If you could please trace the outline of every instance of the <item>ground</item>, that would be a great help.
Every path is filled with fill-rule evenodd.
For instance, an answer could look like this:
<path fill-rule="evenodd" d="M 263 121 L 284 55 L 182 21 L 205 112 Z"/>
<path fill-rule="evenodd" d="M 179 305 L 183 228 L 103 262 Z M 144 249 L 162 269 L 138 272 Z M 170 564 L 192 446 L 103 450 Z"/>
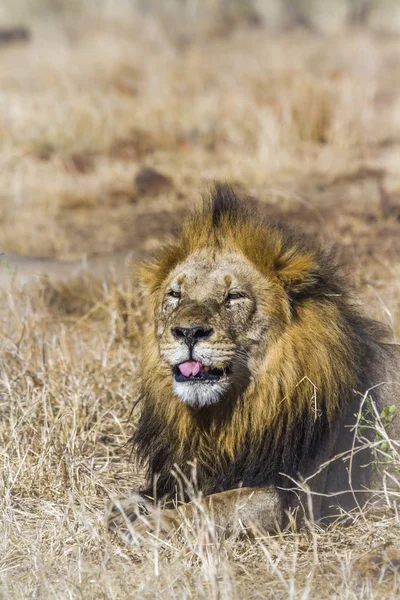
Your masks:
<path fill-rule="evenodd" d="M 265 214 L 338 244 L 364 312 L 389 324 L 392 342 L 400 336 L 400 41 L 397 30 L 378 27 L 321 29 L 274 29 L 248 16 L 209 24 L 205 16 L 178 21 L 125 3 L 76 3 L 74 10 L 66 11 L 55 1 L 51 11 L 24 12 L 21 1 L 0 13 L 6 26 L 18 19 L 30 28 L 31 38 L 0 45 L 0 235 L 2 251 L 69 260 L 118 252 L 151 253 L 179 224 L 212 179 L 229 181 Z M 84 278 L 66 285 L 44 285 L 2 292 L 0 323 L 1 365 L 0 394 L 0 598 L 392 598 L 399 593 L 400 523 L 394 503 L 379 515 L 362 515 L 350 528 L 336 525 L 326 530 L 310 525 L 297 534 L 217 542 L 207 522 L 184 530 L 182 537 L 141 548 L 129 547 L 105 534 L 102 521 L 106 499 L 138 485 L 142 478 L 130 456 L 129 439 L 135 425 L 140 345 L 146 314 L 134 279 L 107 285 Z M 150 167 L 167 177 L 156 181 L 143 172 Z"/>

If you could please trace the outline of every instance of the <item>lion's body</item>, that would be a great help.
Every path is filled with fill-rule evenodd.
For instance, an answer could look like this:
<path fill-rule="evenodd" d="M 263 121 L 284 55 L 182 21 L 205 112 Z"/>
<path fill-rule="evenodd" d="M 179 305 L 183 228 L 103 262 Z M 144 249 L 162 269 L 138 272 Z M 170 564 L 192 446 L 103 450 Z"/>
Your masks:
<path fill-rule="evenodd" d="M 281 227 L 263 223 L 239 204 L 230 188 L 216 187 L 211 204 L 187 220 L 180 238 L 162 250 L 154 263 L 142 267 L 142 278 L 150 294 L 154 323 L 145 341 L 142 363 L 142 412 L 133 440 L 139 458 L 148 467 L 149 495 L 155 488 L 158 497 L 174 498 L 179 490 L 177 480 L 193 482 L 204 495 L 220 494 L 241 487 L 276 493 L 277 502 L 265 502 L 266 510 L 275 512 L 259 524 L 282 523 L 283 512 L 297 504 L 296 483 L 308 478 L 310 487 L 315 493 L 314 518 L 333 515 L 332 504 L 341 503 L 347 511 L 357 502 L 357 493 L 340 494 L 351 487 L 357 490 L 367 485 L 369 469 L 358 469 L 361 462 L 368 462 L 367 450 L 354 455 L 350 460 L 337 459 L 312 478 L 319 466 L 340 453 L 348 453 L 354 445 L 355 433 L 348 426 L 355 422 L 368 389 L 379 406 L 389 398 L 392 405 L 396 399 L 395 388 L 377 384 L 400 379 L 396 365 L 400 365 L 400 349 L 382 343 L 384 332 L 380 325 L 361 316 L 352 304 L 332 254 Z M 182 337 L 194 326 L 200 332 L 195 344 Z M 202 379 L 195 378 L 190 370 L 195 367 L 204 371 Z M 208 380 L 209 369 L 216 376 Z"/>

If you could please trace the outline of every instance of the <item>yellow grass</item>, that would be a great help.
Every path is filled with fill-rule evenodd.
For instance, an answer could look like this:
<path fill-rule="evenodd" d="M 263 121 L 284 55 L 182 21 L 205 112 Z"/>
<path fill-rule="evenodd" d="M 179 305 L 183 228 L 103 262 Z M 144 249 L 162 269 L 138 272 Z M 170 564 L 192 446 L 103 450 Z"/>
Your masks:
<path fill-rule="evenodd" d="M 64 259 L 122 251 L 150 252 L 178 225 L 209 179 L 227 179 L 250 194 L 265 215 L 280 216 L 343 247 L 343 258 L 352 267 L 360 301 L 368 313 L 391 324 L 394 339 L 400 337 L 400 115 L 398 66 L 400 49 L 397 38 L 382 32 L 390 20 L 385 11 L 373 15 L 374 30 L 346 30 L 336 17 L 334 31 L 315 35 L 299 29 L 283 32 L 270 26 L 252 28 L 238 11 L 229 28 L 214 15 L 219 2 L 187 3 L 184 13 L 140 9 L 140 3 L 71 4 L 68 9 L 50 12 L 51 2 L 7 3 L 0 11 L 4 23 L 24 22 L 32 28 L 31 44 L 0 47 L 0 228 L 1 250 Z M 1 367 L 0 394 L 0 598 L 393 598 L 399 591 L 400 538 L 398 513 L 391 508 L 377 516 L 362 515 L 351 528 L 336 525 L 326 531 L 310 525 L 298 534 L 286 533 L 274 538 L 217 541 L 206 519 L 195 525 L 186 524 L 180 537 L 130 548 L 106 535 L 101 521 L 108 496 L 139 486 L 141 478 L 130 458 L 129 440 L 137 416 L 130 413 L 138 392 L 138 360 L 145 314 L 135 286 L 126 281 L 116 285 L 81 279 L 68 284 L 32 286 L 27 289 L 2 292 L 0 322 Z M 155 196 L 143 196 L 133 184 L 140 167 L 151 166 L 172 178 L 174 188 Z M 274 27 L 281 22 L 274 12 Z"/>

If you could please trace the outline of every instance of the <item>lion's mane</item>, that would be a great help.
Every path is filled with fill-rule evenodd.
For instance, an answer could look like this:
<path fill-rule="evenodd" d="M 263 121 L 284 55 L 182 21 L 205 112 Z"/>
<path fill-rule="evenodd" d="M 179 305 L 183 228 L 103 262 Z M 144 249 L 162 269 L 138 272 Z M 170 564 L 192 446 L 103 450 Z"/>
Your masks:
<path fill-rule="evenodd" d="M 169 273 L 192 254 L 205 249 L 212 254 L 224 249 L 240 252 L 258 269 L 260 276 L 274 282 L 274 294 L 287 294 L 290 299 L 290 315 L 282 315 L 282 334 L 270 343 L 262 371 L 251 373 L 246 390 L 216 405 L 196 410 L 186 405 L 174 395 L 172 385 L 161 368 L 154 328 L 150 329 L 144 344 L 142 364 L 141 414 L 133 440 L 138 460 L 147 465 L 150 494 L 155 480 L 158 496 L 172 496 L 177 490 L 177 473 L 191 481 L 194 468 L 198 487 L 207 494 L 243 486 L 275 485 L 281 488 L 292 486 L 291 478 L 307 473 L 308 467 L 329 443 L 330 437 L 342 415 L 354 399 L 354 394 L 366 390 L 370 382 L 367 366 L 373 345 L 383 336 L 382 326 L 359 315 L 353 305 L 342 277 L 335 252 L 322 247 L 304 236 L 277 224 L 264 222 L 243 203 L 238 201 L 231 187 L 216 185 L 202 208 L 188 217 L 178 238 L 164 247 L 152 262 L 142 266 L 142 280 L 150 295 L 152 311 L 157 309 L 161 287 Z"/>

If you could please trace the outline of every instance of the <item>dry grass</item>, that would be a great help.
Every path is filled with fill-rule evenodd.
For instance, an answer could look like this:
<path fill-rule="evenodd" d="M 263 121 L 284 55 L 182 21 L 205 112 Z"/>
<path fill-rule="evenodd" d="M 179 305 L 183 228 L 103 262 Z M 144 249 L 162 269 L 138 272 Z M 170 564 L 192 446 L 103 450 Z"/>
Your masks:
<path fill-rule="evenodd" d="M 213 15 L 220 3 L 207 0 L 198 16 L 193 2 L 179 23 L 175 13 L 139 11 L 139 3 L 104 3 L 95 11 L 90 2 L 43 15 L 44 0 L 26 17 L 34 35 L 31 44 L 0 48 L 0 231 L 3 250 L 68 259 L 126 250 L 151 251 L 173 230 L 208 179 L 229 179 L 248 192 L 266 215 L 279 215 L 344 246 L 344 258 L 353 266 L 360 297 L 368 313 L 390 323 L 395 337 L 400 335 L 400 116 L 398 65 L 400 50 L 397 38 L 377 32 L 338 29 L 328 35 L 315 35 L 299 30 L 278 34 L 267 28 L 254 28 L 241 16 L 219 22 Z M 3 292 L 0 319 L 1 369 L 0 392 L 0 598 L 393 598 L 399 591 L 400 524 L 396 511 L 361 517 L 349 529 L 337 525 L 326 531 L 313 527 L 271 538 L 218 541 L 205 520 L 169 542 L 130 548 L 104 534 L 102 519 L 106 498 L 139 485 L 140 475 L 129 461 L 128 441 L 136 418 L 130 414 L 137 393 L 138 359 L 145 312 L 131 283 L 107 286 L 87 279 L 62 285 Z M 164 194 L 147 197 L 133 183 L 142 166 L 154 167 L 172 178 L 173 187 Z M 23 0 L 3 6 L 4 23 L 28 14 Z"/>

